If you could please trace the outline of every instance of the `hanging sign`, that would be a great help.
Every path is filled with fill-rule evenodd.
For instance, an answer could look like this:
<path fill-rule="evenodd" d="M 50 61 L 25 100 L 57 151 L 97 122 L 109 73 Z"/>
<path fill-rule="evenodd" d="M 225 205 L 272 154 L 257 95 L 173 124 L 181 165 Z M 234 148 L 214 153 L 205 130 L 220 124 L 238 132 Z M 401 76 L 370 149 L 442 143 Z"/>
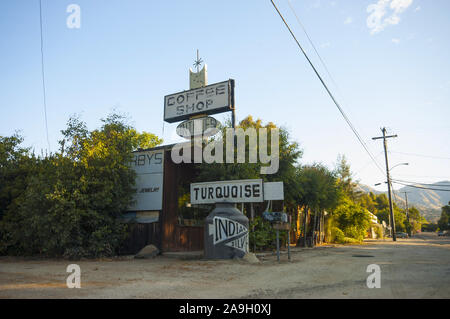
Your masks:
<path fill-rule="evenodd" d="M 188 119 L 192 116 L 198 114 L 205 114 L 207 115 L 219 113 L 231 110 L 234 106 L 234 80 L 230 79 L 230 80 L 213 84 L 203 87 L 185 91 L 165 96 L 164 101 L 164 121 L 171 123 Z"/>
<path fill-rule="evenodd" d="M 221 123 L 214 118 L 209 116 L 205 117 L 187 120 L 183 122 L 178 125 L 176 131 L 179 136 L 189 139 L 195 136 L 201 136 L 201 135 L 205 137 L 212 136 L 219 132 L 219 130 Z"/>

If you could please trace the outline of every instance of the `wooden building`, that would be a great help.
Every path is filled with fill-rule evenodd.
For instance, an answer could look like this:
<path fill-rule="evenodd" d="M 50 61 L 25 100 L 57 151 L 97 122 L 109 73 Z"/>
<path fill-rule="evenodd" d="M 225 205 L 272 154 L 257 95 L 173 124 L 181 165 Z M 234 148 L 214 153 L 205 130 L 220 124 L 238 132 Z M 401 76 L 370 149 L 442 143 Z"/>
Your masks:
<path fill-rule="evenodd" d="M 128 215 L 132 218 L 129 218 L 131 231 L 121 250 L 121 254 L 135 254 L 142 248 L 147 245 L 152 244 L 156 246 L 163 252 L 192 251 L 203 250 L 204 241 L 203 240 L 203 222 L 208 212 L 204 211 L 200 218 L 194 219 L 184 218 L 183 213 L 187 210 L 194 210 L 199 208 L 191 208 L 187 202 L 188 197 L 184 196 L 195 174 L 194 164 L 188 164 L 184 163 L 176 164 L 172 161 L 171 154 L 172 145 L 167 145 L 145 150 L 140 150 L 136 152 L 149 152 L 158 151 L 163 152 L 162 175 L 162 206 L 160 210 L 142 211 L 143 210 L 131 211 Z"/>

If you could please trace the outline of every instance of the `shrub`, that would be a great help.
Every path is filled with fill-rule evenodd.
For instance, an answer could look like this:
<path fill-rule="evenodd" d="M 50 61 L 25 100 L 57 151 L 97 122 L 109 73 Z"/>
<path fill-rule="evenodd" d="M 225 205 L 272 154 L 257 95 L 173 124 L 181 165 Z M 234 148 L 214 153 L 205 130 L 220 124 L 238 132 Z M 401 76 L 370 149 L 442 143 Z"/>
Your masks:
<path fill-rule="evenodd" d="M 75 118 L 69 120 L 67 129 L 63 131 L 64 139 L 60 142 L 61 148 L 59 152 L 42 158 L 30 158 L 34 165 L 29 165 L 24 190 L 14 200 L 14 209 L 8 208 L 0 224 L 0 252 L 17 255 L 30 255 L 61 256 L 69 258 L 92 257 L 100 257 L 114 255 L 127 235 L 127 227 L 117 219 L 127 208 L 132 200 L 135 172 L 128 166 L 132 150 L 137 147 L 139 142 L 149 143 L 149 138 L 139 139 L 135 130 L 124 123 L 124 118 L 113 114 L 106 119 L 101 129 L 88 132 L 84 123 Z"/>
<path fill-rule="evenodd" d="M 276 230 L 273 229 L 271 224 L 267 221 L 265 221 L 262 217 L 258 216 L 254 220 L 250 222 L 249 229 L 249 245 L 251 250 L 255 245 L 257 250 L 272 249 L 276 247 Z M 287 236 L 285 231 L 279 231 L 280 247 L 286 244 Z"/>

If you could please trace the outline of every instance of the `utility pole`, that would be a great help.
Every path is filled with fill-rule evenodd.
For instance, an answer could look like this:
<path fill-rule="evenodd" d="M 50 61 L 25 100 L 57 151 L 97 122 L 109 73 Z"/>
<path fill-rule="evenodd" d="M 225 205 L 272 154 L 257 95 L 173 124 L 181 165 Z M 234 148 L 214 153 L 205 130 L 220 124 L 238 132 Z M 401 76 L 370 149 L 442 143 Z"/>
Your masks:
<path fill-rule="evenodd" d="M 376 137 L 372 138 L 373 140 L 382 139 L 383 139 L 384 151 L 385 155 L 386 169 L 387 178 L 388 190 L 389 206 L 390 210 L 391 230 L 393 241 L 396 241 L 395 218 L 394 220 L 393 205 L 392 199 L 391 184 L 389 166 L 388 162 L 387 147 L 387 143 L 386 139 L 391 138 L 397 137 L 397 135 L 393 135 L 387 136 L 386 133 L 386 129 L 384 126 L 381 130 L 384 136 L 380 137 Z"/>
<path fill-rule="evenodd" d="M 408 192 L 402 192 L 405 194 L 406 208 L 406 216 L 409 227 L 409 232 L 408 232 L 409 234 L 407 235 L 411 236 L 411 225 L 409 221 L 409 213 L 408 200 L 407 193 L 410 193 Z"/>

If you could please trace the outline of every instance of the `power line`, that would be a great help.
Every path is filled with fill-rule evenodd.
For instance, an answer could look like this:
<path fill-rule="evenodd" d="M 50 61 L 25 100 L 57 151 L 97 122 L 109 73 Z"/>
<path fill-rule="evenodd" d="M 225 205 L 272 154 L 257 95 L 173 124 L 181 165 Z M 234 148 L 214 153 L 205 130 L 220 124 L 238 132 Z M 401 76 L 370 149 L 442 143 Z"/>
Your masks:
<path fill-rule="evenodd" d="M 360 168 L 361 169 L 356 170 L 354 174 L 357 175 L 363 170 L 370 164 L 372 163 L 371 159 L 370 161 L 364 164 L 365 165 Z M 380 152 L 374 157 L 377 158 L 385 152 L 383 151 Z"/>
<path fill-rule="evenodd" d="M 374 157 L 371 153 L 359 134 L 335 98 L 311 61 L 296 37 L 281 13 L 278 9 L 273 0 L 271 2 L 277 12 L 282 20 L 305 57 L 322 84 L 329 95 L 351 129 L 357 138 L 360 143 L 363 147 L 374 163 L 382 173 L 383 175 L 385 174 L 383 170 L 377 162 Z"/>
<path fill-rule="evenodd" d="M 419 154 L 409 153 L 393 151 L 389 151 L 392 153 L 394 153 L 398 154 L 414 156 L 421 157 L 431 158 L 440 159 L 450 160 L 450 157 L 445 157 L 435 156 Z"/>
<path fill-rule="evenodd" d="M 441 189 L 431 188 L 423 187 L 415 185 L 411 185 L 404 183 L 399 182 L 397 181 L 393 181 L 394 183 L 402 185 L 409 187 L 417 188 L 422 189 L 438 191 L 441 191 L 450 192 L 450 189 Z"/>
<path fill-rule="evenodd" d="M 403 180 L 399 179 L 394 179 L 392 180 L 399 181 L 404 183 L 408 183 L 422 185 L 438 187 L 450 187 L 450 184 L 442 184 L 432 183 L 434 184 L 427 183 L 423 183 L 408 181 Z"/>
<path fill-rule="evenodd" d="M 336 89 L 342 100 L 344 100 L 344 104 L 345 104 L 345 100 L 341 91 L 337 83 L 328 68 L 324 60 L 321 56 L 312 40 L 312 39 L 306 29 L 306 28 L 300 20 L 293 6 L 292 5 L 291 0 L 287 0 L 289 6 L 296 19 L 296 20 L 305 34 L 309 42 L 320 61 L 322 65 L 329 77 Z M 375 156 L 375 160 L 376 162 L 376 158 L 379 156 Z M 356 126 L 355 129 L 356 131 Z M 366 166 L 369 164 L 365 165 Z"/>
<path fill-rule="evenodd" d="M 426 176 L 422 175 L 408 174 L 401 173 L 397 174 L 396 175 L 412 177 L 423 178 L 429 178 L 445 180 L 450 180 L 450 176 L 446 177 L 438 176 Z"/>
<path fill-rule="evenodd" d="M 40 20 L 40 37 L 41 59 L 41 70 L 42 76 L 43 98 L 44 112 L 45 124 L 46 136 L 49 152 L 51 151 L 50 146 L 48 128 L 47 114 L 46 95 L 45 81 L 44 62 L 44 55 L 43 38 L 42 7 L 42 0 L 39 0 Z"/>
<path fill-rule="evenodd" d="M 307 31 L 303 24 L 301 22 L 297 14 L 296 13 L 295 9 L 294 9 L 290 0 L 288 0 L 288 4 L 296 19 L 298 23 L 301 27 L 305 34 L 308 39 L 309 42 L 313 48 L 321 63 L 333 83 L 340 94 L 340 91 L 338 86 L 328 69 L 324 61 L 318 51 Z"/>

